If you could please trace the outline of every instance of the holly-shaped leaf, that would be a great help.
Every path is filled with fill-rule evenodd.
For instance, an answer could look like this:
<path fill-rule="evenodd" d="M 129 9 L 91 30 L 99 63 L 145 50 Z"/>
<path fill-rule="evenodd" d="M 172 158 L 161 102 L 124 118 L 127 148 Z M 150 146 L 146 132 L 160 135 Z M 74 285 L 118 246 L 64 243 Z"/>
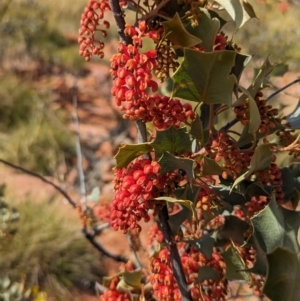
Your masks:
<path fill-rule="evenodd" d="M 204 143 L 204 136 L 202 122 L 198 114 L 197 114 L 195 119 L 192 121 L 191 125 L 190 134 L 196 139 L 202 143 Z"/>
<path fill-rule="evenodd" d="M 247 1 L 243 0 L 216 0 L 216 2 L 220 4 L 228 13 L 231 18 L 235 23 L 236 24 L 236 28 L 238 29 L 244 25 L 250 18 L 257 18 L 254 11 L 252 7 Z"/>
<path fill-rule="evenodd" d="M 194 204 L 198 201 L 198 197 L 201 187 L 196 185 L 186 185 L 185 188 L 177 189 L 176 189 L 174 193 L 177 199 L 184 199 L 192 201 Z"/>
<path fill-rule="evenodd" d="M 234 74 L 237 79 L 238 82 L 239 80 L 241 75 L 245 67 L 251 59 L 253 57 L 249 55 L 245 55 L 238 53 L 237 52 L 235 59 L 235 63 L 232 69 L 232 74 Z M 232 47 L 233 49 L 231 50 L 234 50 L 234 48 Z"/>
<path fill-rule="evenodd" d="M 191 212 L 188 208 L 184 207 L 180 211 L 176 213 L 169 216 L 169 218 L 168 222 L 172 231 L 173 235 L 177 235 L 180 228 L 183 222 L 191 217 Z"/>
<path fill-rule="evenodd" d="M 194 162 L 192 159 L 176 157 L 168 152 L 164 152 L 160 159 L 158 161 L 161 167 L 160 175 L 164 175 L 168 172 L 173 171 L 177 169 L 181 169 L 185 171 L 188 177 L 189 182 L 192 183 L 194 176 Z"/>
<path fill-rule="evenodd" d="M 192 218 L 195 220 L 197 220 L 197 213 L 194 204 L 189 200 L 179 200 L 171 197 L 163 196 L 162 197 L 158 197 L 153 200 L 162 201 L 164 201 L 175 204 L 176 203 L 180 204 L 180 205 L 184 206 L 189 209 L 192 213 Z"/>
<path fill-rule="evenodd" d="M 249 91 L 244 88 L 240 86 L 239 85 L 239 89 L 248 97 L 246 101 L 248 101 L 248 115 L 249 120 L 248 131 L 250 134 L 253 134 L 257 132 L 259 128 L 261 123 L 261 119 L 259 110 L 255 101 L 251 95 Z"/>
<path fill-rule="evenodd" d="M 200 267 L 198 271 L 198 279 L 200 282 L 204 280 L 213 279 L 213 280 L 218 278 L 219 276 L 219 272 L 216 271 L 216 270 L 209 266 L 202 266 L 204 267 Z"/>
<path fill-rule="evenodd" d="M 271 73 L 274 67 L 269 61 L 268 58 L 267 58 L 261 68 L 258 72 L 255 78 L 253 83 L 247 89 L 250 95 L 254 98 L 255 96 L 258 92 L 261 89 L 266 77 Z M 247 95 L 243 94 L 237 101 L 234 105 L 243 105 L 248 97 Z"/>
<path fill-rule="evenodd" d="M 225 243 L 231 240 L 232 241 L 241 245 L 244 243 L 244 234 L 249 228 L 250 227 L 248 223 L 242 220 L 235 216 L 231 215 L 225 217 L 225 222 L 223 227 L 218 231 L 217 236 L 218 241 L 222 241 Z"/>
<path fill-rule="evenodd" d="M 263 293 L 269 298 L 273 301 L 298 301 L 300 294 L 300 258 L 294 253 L 282 248 L 278 248 L 268 255 L 267 253 L 268 269 L 267 276 L 265 285 L 263 289 Z"/>
<path fill-rule="evenodd" d="M 148 143 L 144 143 L 140 144 L 132 144 L 134 145 L 127 144 L 120 147 L 119 148 L 118 152 L 115 156 L 116 162 L 116 168 L 122 168 L 128 166 L 129 163 L 136 158 L 151 151 L 152 151 L 152 146 Z"/>
<path fill-rule="evenodd" d="M 201 8 L 198 9 L 201 11 L 197 19 L 199 25 L 197 26 L 192 26 L 191 21 L 186 27 L 186 29 L 192 34 L 197 37 L 201 39 L 200 47 L 204 48 L 206 52 L 212 52 L 215 41 L 216 36 L 220 28 L 220 21 L 216 18 L 211 18 L 211 16 L 207 9 Z"/>
<path fill-rule="evenodd" d="M 217 186 L 210 186 L 212 189 L 222 196 L 222 201 L 223 201 L 230 204 L 232 206 L 236 205 L 240 205 L 245 204 L 247 200 L 246 200 L 245 196 L 246 195 L 236 191 L 230 192 L 230 187 L 223 185 L 219 185 Z"/>
<path fill-rule="evenodd" d="M 229 75 L 234 64 L 235 57 L 236 53 L 228 50 L 205 53 L 189 49 L 185 49 L 183 61 L 173 76 L 174 80 L 173 96 L 197 102 L 203 102 L 207 104 L 226 104 L 231 107 L 232 99 L 232 91 L 236 80 L 234 75 Z"/>
<path fill-rule="evenodd" d="M 222 254 L 226 264 L 226 273 L 225 278 L 229 280 L 246 280 L 246 281 L 251 283 L 252 279 L 249 273 L 245 271 L 246 267 L 246 266 L 244 262 L 239 253 L 232 243 L 231 244 Z"/>
<path fill-rule="evenodd" d="M 298 190 L 294 188 L 293 187 L 293 191 L 291 196 L 290 199 L 292 205 L 294 210 L 296 210 L 296 209 L 298 206 L 300 198 L 300 194 Z"/>
<path fill-rule="evenodd" d="M 175 15 L 171 20 L 163 22 L 162 23 L 164 27 L 165 31 L 165 35 L 164 37 L 171 41 L 174 47 L 191 47 L 201 43 L 201 39 L 191 34 L 187 31 L 183 25 L 179 16 L 177 12 Z"/>
<path fill-rule="evenodd" d="M 142 285 L 142 283 L 141 281 L 143 276 L 143 272 L 140 270 L 129 271 L 125 270 L 123 273 L 122 277 L 125 282 L 132 287 L 135 288 L 141 289 Z"/>
<path fill-rule="evenodd" d="M 214 238 L 212 238 L 210 234 L 207 234 L 198 239 L 192 240 L 187 240 L 186 242 L 193 245 L 194 246 L 204 255 L 209 259 L 211 259 L 212 255 L 212 253 L 215 242 Z"/>
<path fill-rule="evenodd" d="M 232 191 L 234 187 L 244 180 L 252 174 L 257 171 L 263 170 L 269 168 L 269 167 L 271 163 L 273 154 L 270 148 L 273 144 L 269 144 L 265 143 L 267 144 L 262 144 L 257 147 L 251 159 L 249 170 L 236 179 L 234 183 L 231 188 L 231 192 Z"/>
<path fill-rule="evenodd" d="M 249 133 L 249 128 L 248 126 L 244 126 L 240 137 L 237 142 L 239 147 L 241 147 L 253 142 L 253 140 L 257 141 L 265 136 L 265 133 L 261 133 L 257 132 L 255 136 L 253 134 Z M 277 122 L 275 118 L 271 118 L 270 121 L 275 124 L 275 128 L 271 129 L 268 135 L 270 135 L 278 131 L 278 130 L 283 129 L 283 126 Z M 235 105 L 234 103 L 233 107 Z"/>
<path fill-rule="evenodd" d="M 251 219 L 253 225 L 254 231 L 254 235 L 259 245 L 265 253 L 269 253 L 274 251 L 278 247 L 283 247 L 297 253 L 299 252 L 299 245 L 297 239 L 297 233 L 300 223 L 300 213 L 298 212 L 288 210 L 283 208 L 277 204 L 274 195 L 269 204 L 260 212 Z M 272 235 L 270 235 L 270 229 L 272 229 Z"/>
<path fill-rule="evenodd" d="M 210 175 L 221 175 L 224 171 L 224 169 L 216 162 L 214 160 L 207 157 L 203 157 L 202 174 L 203 176 Z"/>
<path fill-rule="evenodd" d="M 173 128 L 175 127 L 171 127 L 164 131 L 157 131 L 157 134 L 155 140 L 149 144 L 154 148 L 156 154 L 159 158 L 166 150 L 167 153 L 167 151 L 173 154 L 178 155 L 182 154 L 186 152 L 191 152 L 191 145 L 192 145 L 190 137 L 188 133 L 187 132 L 185 127 L 177 129 Z"/>

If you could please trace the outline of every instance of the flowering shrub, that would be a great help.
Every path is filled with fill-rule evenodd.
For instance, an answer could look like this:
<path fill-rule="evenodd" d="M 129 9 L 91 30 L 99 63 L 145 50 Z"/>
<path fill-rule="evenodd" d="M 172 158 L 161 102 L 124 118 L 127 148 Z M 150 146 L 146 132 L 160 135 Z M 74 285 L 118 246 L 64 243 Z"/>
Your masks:
<path fill-rule="evenodd" d="M 300 151 L 300 146 L 294 133 L 299 127 L 299 117 L 295 114 L 283 117 L 279 108 L 274 107 L 267 102 L 276 94 L 265 97 L 262 91 L 266 79 L 274 67 L 267 58 L 249 88 L 242 87 L 239 82 L 243 70 L 251 57 L 241 53 L 241 48 L 228 38 L 222 29 L 226 21 L 217 14 L 221 9 L 239 30 L 248 20 L 257 17 L 250 3 L 241 0 L 231 1 L 193 1 L 189 0 L 152 2 L 90 0 L 82 16 L 79 33 L 80 53 L 88 61 L 92 55 L 104 57 L 106 30 L 110 25 L 105 19 L 108 9 L 113 12 L 120 39 L 116 53 L 110 59 L 112 83 L 111 93 L 117 106 L 125 118 L 136 122 L 138 134 L 138 143 L 134 145 L 121 145 L 115 157 L 116 163 L 114 184 L 115 192 L 111 205 L 97 209 L 97 217 L 108 218 L 113 229 L 136 235 L 142 230 L 141 222 L 152 222 L 148 238 L 149 250 L 153 251 L 149 259 L 149 267 L 134 269 L 132 265 L 126 267 L 117 275 L 103 282 L 107 288 L 100 300 L 183 300 L 220 301 L 225 300 L 228 290 L 228 282 L 235 279 L 247 281 L 259 296 L 267 295 L 273 301 L 296 300 L 300 296 L 299 275 L 300 262 L 297 256 L 300 250 L 297 235 L 300 217 L 298 212 L 286 209 L 283 204 L 291 203 L 295 209 L 299 198 L 297 176 L 291 168 L 280 167 L 276 154 L 284 152 L 297 157 Z M 129 6 L 137 12 L 134 24 L 126 24 L 125 8 Z M 167 80 L 173 80 L 173 88 L 169 94 L 161 89 Z M 220 117 L 225 111 L 230 113 L 226 121 Z M 151 124 L 152 134 L 146 132 L 146 123 Z M 104 39 L 98 39 L 100 32 Z"/>

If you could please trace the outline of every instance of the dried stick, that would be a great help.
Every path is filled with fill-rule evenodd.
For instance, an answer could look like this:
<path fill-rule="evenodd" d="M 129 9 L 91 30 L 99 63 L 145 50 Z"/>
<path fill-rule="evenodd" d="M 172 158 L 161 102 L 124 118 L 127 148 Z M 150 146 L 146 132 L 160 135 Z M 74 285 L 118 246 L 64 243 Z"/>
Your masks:
<path fill-rule="evenodd" d="M 0 162 L 17 170 L 19 170 L 25 173 L 40 179 L 42 181 L 50 185 L 55 188 L 58 192 L 62 194 L 73 208 L 77 208 L 77 204 L 62 188 L 51 181 L 47 179 L 41 175 L 32 171 L 26 169 L 22 167 L 9 162 L 0 158 Z M 95 237 L 94 233 L 90 233 L 84 228 L 83 227 L 82 232 L 87 240 L 100 252 L 105 256 L 106 256 L 115 260 L 115 261 L 127 263 L 128 259 L 120 255 L 113 254 L 108 251 L 99 243 L 94 239 Z"/>
<path fill-rule="evenodd" d="M 283 87 L 279 89 L 266 98 L 266 101 L 268 101 L 275 96 L 289 87 L 295 84 L 296 83 L 300 82 L 300 78 L 299 78 L 295 80 Z"/>
<path fill-rule="evenodd" d="M 168 220 L 169 218 L 167 206 L 165 205 L 159 213 L 159 220 L 164 236 L 165 241 L 170 251 L 171 263 L 175 279 L 176 279 L 178 286 L 182 296 L 182 301 L 192 301 L 191 293 L 188 286 L 183 269 L 178 251 L 175 240 L 173 240 L 172 233 Z"/>
<path fill-rule="evenodd" d="M 73 109 L 72 116 L 74 121 L 75 129 L 75 141 L 77 160 L 77 167 L 79 175 L 80 188 L 81 200 L 81 204 L 83 212 L 87 211 L 86 210 L 86 194 L 85 177 L 82 165 L 83 159 L 80 140 L 79 123 L 79 121 L 77 111 L 78 104 L 77 99 L 77 86 L 76 81 L 75 83 L 72 90 L 72 97 Z"/>

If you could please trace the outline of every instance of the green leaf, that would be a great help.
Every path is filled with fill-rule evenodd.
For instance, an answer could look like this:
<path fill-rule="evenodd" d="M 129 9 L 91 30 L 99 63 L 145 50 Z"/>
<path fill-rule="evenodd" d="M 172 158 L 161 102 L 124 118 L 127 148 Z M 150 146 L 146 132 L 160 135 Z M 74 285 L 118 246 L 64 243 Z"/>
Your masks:
<path fill-rule="evenodd" d="M 261 119 L 259 110 L 255 101 L 249 92 L 244 88 L 240 86 L 239 85 L 239 89 L 248 97 L 247 99 L 249 103 L 249 119 L 248 132 L 253 134 L 257 132 L 259 128 L 261 123 Z"/>
<path fill-rule="evenodd" d="M 275 251 L 267 255 L 268 266 L 268 270 L 266 282 L 263 291 L 264 294 L 273 301 L 298 301 L 300 294 L 300 263 L 299 256 L 287 250 L 278 247 Z"/>
<path fill-rule="evenodd" d="M 199 26 L 192 26 L 191 21 L 186 27 L 186 29 L 193 35 L 201 39 L 200 47 L 204 48 L 206 52 L 212 52 L 215 41 L 216 36 L 220 28 L 220 21 L 216 18 L 211 18 L 211 16 L 207 9 L 202 8 L 198 8 L 201 12 L 197 18 Z"/>
<path fill-rule="evenodd" d="M 218 241 L 224 241 L 225 243 L 231 240 L 236 243 L 242 245 L 244 242 L 244 234 L 249 228 L 250 227 L 248 223 L 242 220 L 235 216 L 231 215 L 225 217 L 225 223 L 223 227 L 218 231 L 217 235 Z"/>
<path fill-rule="evenodd" d="M 262 66 L 254 80 L 254 81 L 248 88 L 249 93 L 252 97 L 256 97 L 255 96 L 260 89 L 261 89 L 265 79 L 272 71 L 274 67 L 269 61 L 268 58 L 267 58 Z M 244 94 L 238 99 L 237 103 L 240 103 L 240 105 L 245 104 L 245 100 L 249 97 L 248 96 Z"/>
<path fill-rule="evenodd" d="M 184 199 L 189 200 L 193 202 L 194 205 L 198 200 L 199 190 L 200 192 L 201 187 L 196 185 L 186 185 L 185 188 L 177 189 L 176 189 L 174 193 L 177 199 Z"/>
<path fill-rule="evenodd" d="M 235 57 L 236 53 L 232 51 L 227 51 L 227 50 L 208 53 L 202 53 L 198 51 L 187 49 L 185 51 L 184 60 L 173 76 L 174 80 L 173 96 L 197 102 L 203 102 L 207 104 L 226 104 L 231 107 L 232 99 L 232 91 L 236 80 L 234 75 L 229 75 L 234 64 Z"/>
<path fill-rule="evenodd" d="M 236 28 L 238 29 L 244 25 L 250 18 L 257 18 L 254 11 L 252 7 L 247 1 L 237 0 L 216 0 L 216 2 L 220 4 L 228 13 L 231 18 L 235 23 L 236 24 Z"/>
<path fill-rule="evenodd" d="M 294 210 L 296 209 L 299 203 L 300 198 L 300 194 L 298 190 L 294 188 L 293 187 L 293 192 L 291 198 L 290 196 L 290 200 Z"/>
<path fill-rule="evenodd" d="M 177 12 L 176 15 L 169 21 L 162 22 L 163 25 L 165 30 L 165 34 L 164 38 L 166 38 L 171 41 L 174 47 L 183 47 L 181 48 L 187 47 L 191 47 L 201 43 L 201 39 L 198 38 L 188 32 L 184 27 L 178 14 Z"/>
<path fill-rule="evenodd" d="M 255 182 L 253 183 L 252 183 L 248 186 L 247 186 L 245 194 L 249 200 L 253 197 L 256 196 L 270 196 L 271 192 L 272 191 L 267 191 L 269 190 L 265 189 L 269 187 L 264 187 L 261 182 Z"/>
<path fill-rule="evenodd" d="M 122 277 L 127 284 L 133 288 L 136 288 L 141 289 L 142 285 L 142 283 L 141 281 L 143 276 L 143 272 L 141 270 L 129 271 L 125 270 L 123 273 Z"/>
<path fill-rule="evenodd" d="M 289 68 L 287 64 L 279 63 L 281 64 L 276 64 L 274 67 L 273 72 L 272 70 L 271 76 L 282 76 L 287 72 Z"/>
<path fill-rule="evenodd" d="M 191 126 L 190 133 L 192 136 L 203 144 L 204 142 L 204 136 L 202 122 L 198 114 L 197 114 L 195 119 L 192 121 Z"/>
<path fill-rule="evenodd" d="M 236 249 L 232 243 L 222 254 L 226 264 L 226 273 L 225 278 L 229 280 L 245 280 L 251 283 L 252 280 L 250 275 L 248 272 L 244 271 L 246 267 L 246 266 L 243 260 Z"/>
<path fill-rule="evenodd" d="M 100 189 L 98 186 L 93 188 L 91 193 L 87 196 L 87 201 L 98 202 L 100 197 Z"/>
<path fill-rule="evenodd" d="M 194 162 L 192 159 L 176 157 L 168 152 L 164 152 L 160 159 L 158 161 L 161 167 L 160 175 L 164 175 L 168 172 L 173 171 L 177 169 L 181 169 L 185 171 L 188 177 L 189 183 L 192 183 L 194 176 Z"/>
<path fill-rule="evenodd" d="M 260 145 L 256 148 L 251 160 L 250 165 L 250 169 L 252 173 L 257 171 L 264 170 L 269 168 L 272 160 L 273 153 L 270 149 L 270 147 L 274 145 L 274 144 L 265 143 Z"/>
<path fill-rule="evenodd" d="M 197 213 L 195 207 L 191 201 L 189 200 L 179 200 L 171 197 L 163 196 L 162 197 L 158 197 L 153 200 L 161 201 L 165 201 L 171 203 L 177 203 L 183 206 L 184 206 L 189 209 L 192 213 L 192 218 L 195 220 L 197 220 Z"/>
<path fill-rule="evenodd" d="M 234 74 L 237 79 L 238 82 L 239 80 L 241 75 L 245 67 L 251 59 L 253 57 L 249 55 L 243 55 L 239 53 L 236 53 L 235 62 L 235 63 L 232 69 L 232 74 Z"/>
<path fill-rule="evenodd" d="M 230 193 L 230 187 L 221 185 L 217 186 L 210 186 L 212 189 L 222 196 L 222 201 L 228 203 L 233 206 L 236 205 L 241 205 L 246 203 L 246 201 L 245 194 L 239 193 L 241 192 L 234 191 Z"/>
<path fill-rule="evenodd" d="M 215 243 L 215 241 L 211 236 L 210 234 L 207 234 L 202 237 L 198 239 L 192 240 L 187 240 L 186 242 L 193 245 L 194 246 L 206 257 L 211 260 L 213 248 Z"/>
<path fill-rule="evenodd" d="M 133 145 L 127 144 L 123 146 L 119 147 L 118 153 L 116 154 L 114 158 L 116 159 L 116 168 L 120 168 L 127 167 L 128 164 L 137 157 L 147 153 L 151 151 L 152 149 L 151 145 L 148 143 L 144 143 L 140 144 L 135 144 Z"/>
<path fill-rule="evenodd" d="M 198 273 L 198 279 L 200 282 L 205 280 L 212 279 L 216 279 L 220 276 L 218 272 L 216 270 L 209 266 L 203 266 L 199 268 Z"/>
<path fill-rule="evenodd" d="M 183 207 L 183 209 L 176 213 L 169 216 L 169 218 L 168 222 L 172 231 L 173 235 L 177 235 L 180 228 L 182 224 L 185 220 L 189 219 L 191 215 L 191 211 L 185 207 Z"/>
<path fill-rule="evenodd" d="M 249 170 L 236 179 L 234 183 L 231 188 L 231 192 L 232 191 L 234 187 L 251 175 L 252 173 L 269 168 L 269 167 L 271 163 L 273 154 L 269 147 L 273 145 L 274 144 L 269 144 L 265 143 L 267 144 L 262 144 L 260 145 L 256 148 L 251 160 Z"/>
<path fill-rule="evenodd" d="M 203 167 L 202 174 L 203 176 L 210 175 L 221 175 L 224 171 L 224 169 L 216 162 L 214 160 L 207 157 L 203 157 L 203 162 L 202 169 Z"/>
<path fill-rule="evenodd" d="M 154 149 L 159 158 L 166 150 L 167 153 L 167 151 L 173 154 L 182 154 L 186 152 L 191 152 L 191 145 L 192 145 L 189 134 L 187 132 L 185 127 L 177 129 L 173 128 L 175 127 L 171 127 L 164 131 L 157 131 L 157 134 L 155 140 L 149 144 L 154 148 Z"/>
<path fill-rule="evenodd" d="M 253 266 L 249 269 L 246 269 L 246 271 L 252 273 L 264 276 L 266 276 L 267 272 L 267 264 L 266 255 L 265 253 L 260 246 L 259 243 L 254 235 L 251 235 L 246 244 L 245 247 L 251 246 L 255 246 L 254 247 L 256 251 L 256 259 Z"/>
<path fill-rule="evenodd" d="M 300 223 L 300 213 L 294 211 L 290 211 L 285 209 L 278 205 L 277 205 L 275 197 L 273 197 L 269 204 L 260 212 L 251 219 L 253 225 L 254 231 L 254 235 L 259 245 L 265 253 L 269 253 L 273 251 L 278 247 L 283 247 L 290 250 L 294 252 L 299 252 L 299 247 L 297 239 L 297 233 Z M 270 236 L 270 230 L 271 229 L 272 233 Z"/>
<path fill-rule="evenodd" d="M 261 133 L 257 132 L 255 138 L 252 133 L 251 135 L 249 132 L 249 128 L 248 126 L 244 126 L 240 137 L 237 142 L 239 147 L 241 147 L 253 142 L 253 140 L 257 141 L 265 136 L 265 133 Z M 281 129 L 283 129 L 283 126 L 277 122 L 275 118 L 272 118 L 269 120 L 275 124 L 275 128 L 271 129 L 268 135 L 270 135 L 276 132 Z"/>

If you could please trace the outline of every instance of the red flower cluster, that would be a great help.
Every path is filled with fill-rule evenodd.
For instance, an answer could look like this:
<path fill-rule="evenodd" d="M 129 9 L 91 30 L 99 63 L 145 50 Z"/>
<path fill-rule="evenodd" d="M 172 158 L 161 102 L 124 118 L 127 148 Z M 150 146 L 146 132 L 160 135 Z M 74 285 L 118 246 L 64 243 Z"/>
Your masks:
<path fill-rule="evenodd" d="M 96 216 L 98 220 L 105 222 L 108 222 L 110 220 L 111 208 L 110 204 L 100 204 L 96 206 L 95 206 L 93 211 L 95 216 Z"/>
<path fill-rule="evenodd" d="M 196 301 L 224 301 L 227 293 L 227 281 L 223 279 L 226 272 L 226 265 L 218 250 L 214 249 L 212 254 L 212 258 L 208 259 L 196 249 L 192 247 L 189 252 L 182 255 L 181 260 L 184 272 L 188 284 L 191 288 L 192 299 Z M 160 300 L 165 301 L 177 301 L 181 300 L 181 294 L 173 274 L 170 263 L 170 255 L 168 249 L 164 249 L 159 252 L 158 256 L 152 259 L 150 268 L 151 268 L 152 273 L 148 278 L 153 287 L 154 295 Z M 214 269 L 220 275 L 215 279 L 210 279 L 199 282 L 198 277 L 198 272 L 200 268 L 205 266 L 208 266 Z"/>
<path fill-rule="evenodd" d="M 115 174 L 115 196 L 112 202 L 112 212 L 110 218 L 111 227 L 116 230 L 121 229 L 125 233 L 127 233 L 128 229 L 136 229 L 140 232 L 141 228 L 137 223 L 143 218 L 146 222 L 151 219 L 147 211 L 153 207 L 150 203 L 151 200 L 157 196 L 158 190 L 163 188 L 164 185 L 163 178 L 158 176 L 160 171 L 160 166 L 157 161 L 153 161 L 143 158 L 137 158 L 129 164 L 127 168 L 116 169 Z"/>
<path fill-rule="evenodd" d="M 164 237 L 162 231 L 160 231 L 157 223 L 154 223 L 150 228 L 148 232 L 147 239 L 147 244 L 155 247 L 157 244 L 161 244 L 164 240 Z"/>
<path fill-rule="evenodd" d="M 173 271 L 171 267 L 170 260 L 170 255 L 168 249 L 164 249 L 159 252 L 158 257 L 152 257 L 150 267 L 152 274 L 148 278 L 149 282 L 152 284 L 154 292 L 155 297 L 156 297 L 161 301 L 181 301 L 181 294 L 176 281 L 173 275 Z"/>
<path fill-rule="evenodd" d="M 206 149 L 207 153 L 217 162 L 221 161 L 222 157 L 224 160 L 222 167 L 226 170 L 223 176 L 225 179 L 227 175 L 231 175 L 236 179 L 242 171 L 243 166 L 245 165 L 243 159 L 241 152 L 236 142 L 225 132 L 220 131 L 217 135 L 211 142 L 207 144 Z"/>
<path fill-rule="evenodd" d="M 158 129 L 166 129 L 171 126 L 179 127 L 181 122 L 188 124 L 189 118 L 194 119 L 195 115 L 190 104 L 185 104 L 183 106 L 179 100 L 155 94 L 151 95 L 149 92 L 155 92 L 159 89 L 156 81 L 152 79 L 152 72 L 158 67 L 157 54 L 156 50 L 149 50 L 143 53 L 139 53 L 142 46 L 142 37 L 147 36 L 155 38 L 153 32 L 146 33 L 146 26 L 144 22 L 140 22 L 138 29 L 128 26 L 124 29 L 126 34 L 132 37 L 133 44 L 127 45 L 120 43 L 118 49 L 118 54 L 114 55 L 111 60 L 111 74 L 113 78 L 113 86 L 111 92 L 115 99 L 117 105 L 120 110 L 126 112 L 122 117 L 132 120 L 140 119 L 144 122 L 154 121 L 154 126 Z"/>
<path fill-rule="evenodd" d="M 80 46 L 79 54 L 89 61 L 92 55 L 97 55 L 102 59 L 104 55 L 103 50 L 105 44 L 101 41 L 96 39 L 95 36 L 96 32 L 101 32 L 105 38 L 107 35 L 106 29 L 108 29 L 110 25 L 108 21 L 102 20 L 104 16 L 104 12 L 111 9 L 107 0 L 89 0 L 89 2 L 83 13 L 81 17 L 78 42 Z M 99 27 L 104 27 L 104 29 Z"/>
<path fill-rule="evenodd" d="M 277 108 L 273 108 L 271 105 L 267 105 L 266 100 L 260 98 L 264 95 L 263 94 L 262 92 L 258 92 L 254 99 L 257 105 L 261 119 L 261 123 L 258 131 L 260 134 L 264 134 L 266 136 L 270 134 L 271 130 L 275 128 L 274 118 L 278 115 L 278 110 Z M 234 109 L 235 115 L 236 113 L 236 118 L 245 126 L 249 124 L 249 115 L 248 113 L 249 109 L 249 105 L 247 102 L 245 105 L 236 107 Z"/>

